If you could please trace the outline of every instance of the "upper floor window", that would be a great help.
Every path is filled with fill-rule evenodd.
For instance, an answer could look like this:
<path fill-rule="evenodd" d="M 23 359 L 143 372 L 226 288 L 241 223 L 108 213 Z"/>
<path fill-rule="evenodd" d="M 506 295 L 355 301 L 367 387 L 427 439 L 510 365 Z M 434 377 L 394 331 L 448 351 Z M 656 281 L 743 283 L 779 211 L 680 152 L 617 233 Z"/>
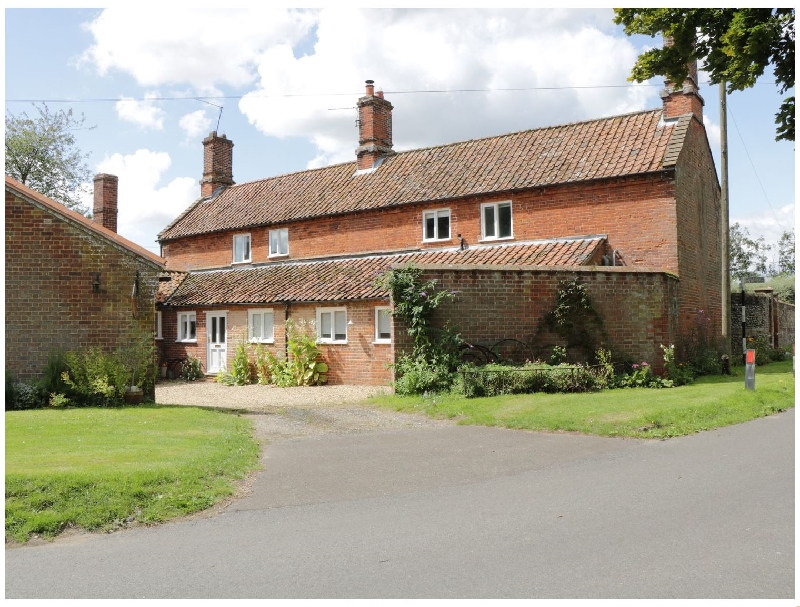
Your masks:
<path fill-rule="evenodd" d="M 345 308 L 319 308 L 317 311 L 317 330 L 319 342 L 336 343 L 347 343 L 347 321 Z"/>
<path fill-rule="evenodd" d="M 250 234 L 238 234 L 233 236 L 233 263 L 242 263 L 251 261 L 251 238 Z"/>
<path fill-rule="evenodd" d="M 196 312 L 187 312 L 185 313 L 179 313 L 178 318 L 178 341 L 196 341 Z"/>
<path fill-rule="evenodd" d="M 248 325 L 249 341 L 254 342 L 261 342 L 272 343 L 274 339 L 274 317 L 272 309 L 254 309 L 248 311 Z"/>
<path fill-rule="evenodd" d="M 269 235 L 269 244 L 270 248 L 269 253 L 269 257 L 288 255 L 288 228 L 284 228 L 282 229 L 270 230 Z"/>
<path fill-rule="evenodd" d="M 425 211 L 423 214 L 423 241 L 442 240 L 450 240 L 450 209 L 437 209 L 439 210 Z"/>
<path fill-rule="evenodd" d="M 382 306 L 375 309 L 375 343 L 391 343 L 391 308 Z"/>
<path fill-rule="evenodd" d="M 491 240 L 508 238 L 512 238 L 512 208 L 510 200 L 509 202 L 487 203 L 481 205 L 482 221 L 482 240 Z"/>

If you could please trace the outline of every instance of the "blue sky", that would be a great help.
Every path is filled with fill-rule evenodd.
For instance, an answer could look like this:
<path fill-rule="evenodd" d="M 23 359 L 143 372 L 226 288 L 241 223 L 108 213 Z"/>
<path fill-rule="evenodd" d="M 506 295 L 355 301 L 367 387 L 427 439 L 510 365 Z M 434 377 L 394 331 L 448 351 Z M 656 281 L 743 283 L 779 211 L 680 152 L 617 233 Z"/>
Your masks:
<path fill-rule="evenodd" d="M 628 38 L 612 21 L 612 9 L 510 10 L 366 10 L 339 8 L 308 11 L 261 9 L 159 9 L 157 19 L 151 9 L 5 9 L 5 111 L 36 113 L 28 100 L 48 101 L 51 110 L 70 108 L 85 115 L 87 129 L 76 133 L 80 148 L 89 154 L 90 169 L 120 176 L 120 234 L 157 253 L 156 234 L 199 195 L 203 137 L 218 126 L 234 143 L 234 178 L 238 183 L 353 159 L 357 140 L 354 105 L 369 77 L 394 105 L 394 141 L 397 151 L 659 107 L 661 79 L 633 87 L 626 79 L 639 52 L 662 41 L 645 37 Z M 773 243 L 784 229 L 794 229 L 794 143 L 775 141 L 774 115 L 781 100 L 769 74 L 754 89 L 729 95 L 730 220 Z M 719 90 L 701 72 L 700 87 L 709 137 L 719 171 Z"/>

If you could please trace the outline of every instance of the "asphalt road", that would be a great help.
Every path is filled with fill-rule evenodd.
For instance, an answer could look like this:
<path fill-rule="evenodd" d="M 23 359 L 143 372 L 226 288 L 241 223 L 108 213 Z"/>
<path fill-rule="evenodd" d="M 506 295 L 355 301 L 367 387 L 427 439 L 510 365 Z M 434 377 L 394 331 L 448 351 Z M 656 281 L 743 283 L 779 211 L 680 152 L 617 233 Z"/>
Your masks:
<path fill-rule="evenodd" d="M 794 410 L 733 427 L 665 441 L 626 440 L 457 426 L 406 429 L 371 434 L 311 437 L 279 442 L 267 447 L 265 465 L 249 496 L 232 504 L 218 516 L 105 535 L 84 534 L 45 545 L 6 550 L 6 598 L 790 598 L 794 596 L 794 414 Z"/>

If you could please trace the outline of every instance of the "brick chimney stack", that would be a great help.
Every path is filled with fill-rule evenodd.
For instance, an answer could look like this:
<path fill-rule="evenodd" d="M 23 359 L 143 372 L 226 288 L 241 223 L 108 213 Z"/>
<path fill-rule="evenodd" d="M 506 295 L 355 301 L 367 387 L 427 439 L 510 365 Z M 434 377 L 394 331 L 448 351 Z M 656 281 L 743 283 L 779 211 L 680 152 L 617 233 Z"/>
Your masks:
<path fill-rule="evenodd" d="M 669 81 L 665 81 L 665 87 L 660 93 L 663 103 L 663 115 L 665 119 L 672 118 L 688 113 L 693 113 L 702 124 L 703 118 L 703 111 L 704 101 L 698 91 L 697 60 L 688 64 L 689 75 L 680 89 L 676 89 L 675 84 Z M 673 45 L 672 37 L 664 36 L 664 46 L 668 47 Z"/>
<path fill-rule="evenodd" d="M 371 169 L 381 157 L 394 154 L 392 139 L 392 104 L 384 99 L 382 90 L 375 93 L 374 80 L 366 80 L 366 94 L 358 100 L 359 146 L 356 150 L 358 170 Z"/>
<path fill-rule="evenodd" d="M 232 172 L 232 150 L 234 143 L 223 134 L 218 137 L 216 131 L 212 131 L 203 141 L 204 151 L 204 161 L 203 176 L 201 182 L 201 197 L 210 197 L 216 189 L 222 186 L 229 186 L 234 184 Z"/>
<path fill-rule="evenodd" d="M 101 173 L 96 175 L 94 179 L 93 221 L 116 233 L 117 229 L 118 201 L 118 177 L 114 175 Z"/>

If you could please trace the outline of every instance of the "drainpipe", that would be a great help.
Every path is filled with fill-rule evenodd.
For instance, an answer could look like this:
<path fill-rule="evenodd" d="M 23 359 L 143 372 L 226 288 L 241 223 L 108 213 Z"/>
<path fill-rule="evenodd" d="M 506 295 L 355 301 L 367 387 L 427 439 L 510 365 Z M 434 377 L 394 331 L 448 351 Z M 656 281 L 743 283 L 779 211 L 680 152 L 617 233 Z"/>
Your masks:
<path fill-rule="evenodd" d="M 285 356 L 288 361 L 288 336 L 286 330 L 286 323 L 289 319 L 290 313 L 290 307 L 291 301 L 284 301 L 285 308 L 284 331 Z"/>

